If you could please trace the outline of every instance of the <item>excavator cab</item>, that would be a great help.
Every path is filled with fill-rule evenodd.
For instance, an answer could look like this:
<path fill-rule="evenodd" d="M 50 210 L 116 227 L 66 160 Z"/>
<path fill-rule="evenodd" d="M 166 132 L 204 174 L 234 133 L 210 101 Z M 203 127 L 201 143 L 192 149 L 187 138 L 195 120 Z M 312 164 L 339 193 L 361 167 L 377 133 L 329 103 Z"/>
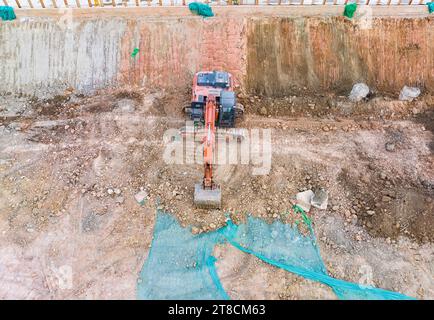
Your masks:
<path fill-rule="evenodd" d="M 193 82 L 193 95 L 191 104 L 188 111 L 189 111 L 190 117 L 194 122 L 200 122 L 203 124 L 205 121 L 205 111 L 204 113 L 207 98 L 211 95 L 215 96 L 218 116 L 215 125 L 219 127 L 233 128 L 235 124 L 236 110 L 236 95 L 232 88 L 232 78 L 229 73 L 221 71 L 212 71 L 210 72 L 198 72 L 195 76 Z"/>

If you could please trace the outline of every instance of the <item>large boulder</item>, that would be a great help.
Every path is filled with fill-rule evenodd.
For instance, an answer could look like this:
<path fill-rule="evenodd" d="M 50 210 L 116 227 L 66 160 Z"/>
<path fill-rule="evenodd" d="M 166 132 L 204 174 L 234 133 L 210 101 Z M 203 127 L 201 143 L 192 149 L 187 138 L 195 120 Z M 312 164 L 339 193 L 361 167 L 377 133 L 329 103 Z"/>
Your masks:
<path fill-rule="evenodd" d="M 315 193 L 311 190 L 305 190 L 307 191 L 300 192 L 296 194 L 297 205 L 302 208 L 305 212 L 309 212 L 309 211 L 311 207 L 311 199 L 313 198 L 314 194 Z"/>
<path fill-rule="evenodd" d="M 350 100 L 354 102 L 358 102 L 362 100 L 367 97 L 370 91 L 369 87 L 364 83 L 355 83 L 350 93 L 349 98 Z"/>
<path fill-rule="evenodd" d="M 404 101 L 411 101 L 418 97 L 420 95 L 421 91 L 420 89 L 416 87 L 412 87 L 404 86 L 401 91 L 399 96 L 399 100 Z"/>
<path fill-rule="evenodd" d="M 323 210 L 327 209 L 328 201 L 328 195 L 326 191 L 324 189 L 320 188 L 321 189 L 316 190 L 314 195 L 311 200 L 311 204 L 315 207 Z"/>

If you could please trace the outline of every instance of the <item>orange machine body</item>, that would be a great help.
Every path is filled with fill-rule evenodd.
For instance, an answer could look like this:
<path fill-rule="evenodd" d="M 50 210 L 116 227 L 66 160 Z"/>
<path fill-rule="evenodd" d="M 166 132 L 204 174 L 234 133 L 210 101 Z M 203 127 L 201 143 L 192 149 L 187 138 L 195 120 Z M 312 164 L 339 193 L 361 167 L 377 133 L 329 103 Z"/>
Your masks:
<path fill-rule="evenodd" d="M 236 96 L 233 90 L 233 82 L 231 73 L 220 71 L 202 71 L 195 74 L 193 81 L 192 100 L 190 106 L 185 109 L 194 123 L 194 133 L 200 132 L 203 148 L 204 173 L 202 183 L 195 184 L 194 202 L 198 207 L 209 208 L 221 207 L 221 188 L 214 182 L 213 175 L 213 169 L 214 157 L 217 133 L 215 128 L 233 128 L 235 124 L 236 110 L 237 112 Z M 201 130 L 196 131 L 196 124 Z"/>

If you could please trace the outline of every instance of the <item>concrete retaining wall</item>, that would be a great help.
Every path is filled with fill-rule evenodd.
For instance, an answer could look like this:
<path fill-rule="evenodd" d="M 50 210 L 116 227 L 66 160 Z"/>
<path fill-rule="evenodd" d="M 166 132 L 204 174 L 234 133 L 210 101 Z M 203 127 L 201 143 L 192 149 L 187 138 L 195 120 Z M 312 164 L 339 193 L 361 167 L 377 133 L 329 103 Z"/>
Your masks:
<path fill-rule="evenodd" d="M 18 20 L 11 22 L 0 22 L 0 92 L 20 92 L 26 94 L 56 94 L 68 87 L 85 92 L 108 87 L 138 86 L 184 87 L 190 84 L 193 73 L 201 69 L 224 69 L 233 73 L 239 85 L 246 91 L 271 95 L 284 95 L 304 87 L 319 91 L 346 91 L 355 81 L 365 81 L 380 91 L 396 92 L 405 84 L 417 84 L 431 91 L 434 89 L 434 17 L 429 17 L 424 6 L 402 7 L 372 7 L 372 29 L 360 29 L 356 24 L 341 17 L 342 7 L 337 6 L 287 7 L 221 7 L 214 9 L 216 17 L 209 19 L 192 16 L 186 8 L 142 8 L 51 10 L 17 10 Z M 136 46 L 141 50 L 134 59 L 131 53 Z"/>

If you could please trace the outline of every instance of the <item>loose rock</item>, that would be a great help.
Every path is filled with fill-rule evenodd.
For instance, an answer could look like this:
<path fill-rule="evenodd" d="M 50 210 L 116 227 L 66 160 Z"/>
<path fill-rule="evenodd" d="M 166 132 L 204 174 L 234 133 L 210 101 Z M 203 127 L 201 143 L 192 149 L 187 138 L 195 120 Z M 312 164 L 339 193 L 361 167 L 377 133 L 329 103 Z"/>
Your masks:
<path fill-rule="evenodd" d="M 302 192 L 297 193 L 296 197 L 297 203 L 303 210 L 307 212 L 310 210 L 311 206 L 311 201 L 314 195 L 315 195 L 313 191 L 311 190 L 307 190 Z"/>
<path fill-rule="evenodd" d="M 322 188 L 315 191 L 314 195 L 311 200 L 311 205 L 319 209 L 324 210 L 327 208 L 328 202 L 328 196 L 327 192 L 323 189 Z"/>
<path fill-rule="evenodd" d="M 404 86 L 400 93 L 399 98 L 399 100 L 404 101 L 412 101 L 420 95 L 421 91 L 420 89 L 416 87 L 412 87 Z"/>
<path fill-rule="evenodd" d="M 356 83 L 353 87 L 349 96 L 349 99 L 353 102 L 358 102 L 362 100 L 367 97 L 370 91 L 369 87 L 364 83 Z"/>
<path fill-rule="evenodd" d="M 390 152 L 394 152 L 395 150 L 395 144 L 390 142 L 389 142 L 385 144 L 385 147 L 386 151 Z"/>
<path fill-rule="evenodd" d="M 267 109 L 264 107 L 262 107 L 259 111 L 260 115 L 264 115 L 263 116 L 267 115 Z"/>
<path fill-rule="evenodd" d="M 141 205 L 143 205 L 145 202 L 147 198 L 147 196 L 148 196 L 146 191 L 145 190 L 141 190 L 143 191 L 138 192 L 135 196 L 136 201 Z"/>

